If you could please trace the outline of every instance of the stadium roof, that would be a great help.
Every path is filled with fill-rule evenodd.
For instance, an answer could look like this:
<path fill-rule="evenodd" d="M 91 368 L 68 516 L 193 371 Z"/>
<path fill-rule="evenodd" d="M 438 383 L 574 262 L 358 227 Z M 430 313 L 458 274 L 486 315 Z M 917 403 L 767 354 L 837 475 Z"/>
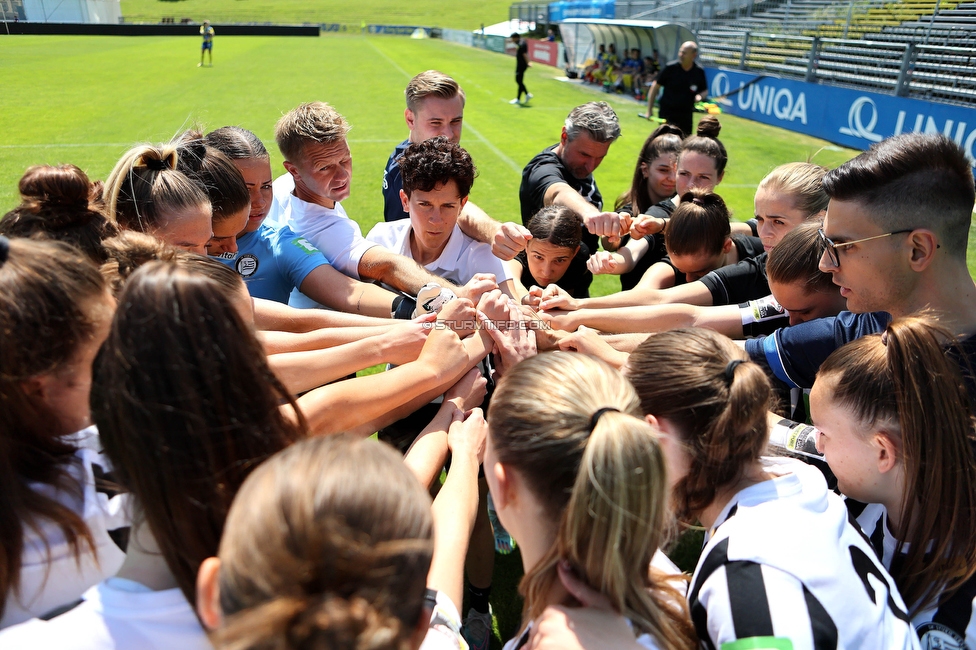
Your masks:
<path fill-rule="evenodd" d="M 660 21 L 571 18 L 560 21 L 558 25 L 566 51 L 569 69 L 581 70 L 586 61 L 596 57 L 598 45 L 614 43 L 619 56 L 630 48 L 640 48 L 643 57 L 650 55 L 654 49 L 658 50 L 665 61 L 676 58 L 681 42 L 690 40 L 695 41 L 694 34 L 684 25 Z"/>

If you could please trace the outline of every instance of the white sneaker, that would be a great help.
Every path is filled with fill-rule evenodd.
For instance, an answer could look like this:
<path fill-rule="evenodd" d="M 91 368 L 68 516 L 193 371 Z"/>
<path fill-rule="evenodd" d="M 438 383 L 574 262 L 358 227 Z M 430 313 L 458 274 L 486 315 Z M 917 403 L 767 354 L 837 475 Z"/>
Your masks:
<path fill-rule="evenodd" d="M 488 613 L 480 613 L 471 608 L 464 620 L 461 632 L 464 639 L 468 644 L 471 650 L 488 650 L 493 631 L 492 626 L 492 615 L 490 607 Z"/>
<path fill-rule="evenodd" d="M 454 292 L 435 283 L 428 283 L 421 288 L 417 295 L 416 301 L 417 305 L 413 314 L 414 318 L 424 314 L 435 313 L 439 312 L 446 303 L 456 298 Z"/>
<path fill-rule="evenodd" d="M 513 99 L 508 102 L 513 105 L 520 104 L 521 104 L 521 101 L 517 98 Z"/>
<path fill-rule="evenodd" d="M 534 97 L 533 94 L 529 93 L 527 93 L 525 101 L 525 103 L 527 103 Z"/>

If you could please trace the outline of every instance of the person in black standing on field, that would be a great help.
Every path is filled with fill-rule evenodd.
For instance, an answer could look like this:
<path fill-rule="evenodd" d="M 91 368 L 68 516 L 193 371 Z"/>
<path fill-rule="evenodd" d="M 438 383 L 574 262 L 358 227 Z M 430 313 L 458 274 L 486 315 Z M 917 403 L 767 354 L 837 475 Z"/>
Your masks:
<path fill-rule="evenodd" d="M 647 112 L 641 116 L 651 119 L 653 115 L 654 103 L 660 89 L 664 88 L 661 98 L 659 116 L 667 122 L 678 126 L 685 133 L 692 133 L 692 118 L 695 103 L 707 98 L 707 80 L 704 70 L 696 62 L 698 48 L 694 42 L 689 41 L 682 44 L 679 50 L 677 60 L 669 63 L 660 73 L 649 90 Z"/>
<path fill-rule="evenodd" d="M 524 75 L 527 69 L 531 64 L 529 60 L 527 41 L 523 40 L 518 33 L 512 33 L 511 38 L 517 49 L 515 54 L 516 60 L 516 71 L 515 78 L 518 85 L 517 97 L 509 102 L 511 104 L 518 104 L 522 103 L 521 99 L 523 92 L 525 95 L 525 103 L 532 99 L 533 95 L 528 91 L 524 84 Z"/>

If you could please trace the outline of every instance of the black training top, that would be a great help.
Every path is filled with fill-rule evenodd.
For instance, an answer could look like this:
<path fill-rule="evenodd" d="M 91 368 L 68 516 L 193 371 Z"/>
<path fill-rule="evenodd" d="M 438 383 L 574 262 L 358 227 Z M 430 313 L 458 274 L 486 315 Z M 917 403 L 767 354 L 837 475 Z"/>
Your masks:
<path fill-rule="evenodd" d="M 524 39 L 519 42 L 516 54 L 516 72 L 522 72 L 526 70 L 528 66 L 527 58 L 528 52 L 528 44 Z"/>
<path fill-rule="evenodd" d="M 660 101 L 661 109 L 686 112 L 690 113 L 694 110 L 695 95 L 707 90 L 707 79 L 703 68 L 696 63 L 688 70 L 683 69 L 679 61 L 674 61 L 665 66 L 655 81 L 664 88 Z"/>
<path fill-rule="evenodd" d="M 602 196 L 591 174 L 583 179 L 576 179 L 562 161 L 554 152 L 557 145 L 553 145 L 534 157 L 524 168 L 519 193 L 522 222 L 526 226 L 530 218 L 544 206 L 544 198 L 547 188 L 556 183 L 565 183 L 575 190 L 588 202 L 603 211 Z M 591 252 L 598 249 L 598 238 L 583 228 L 583 240 Z"/>
<path fill-rule="evenodd" d="M 708 289 L 712 296 L 712 304 L 716 306 L 742 303 L 769 295 L 770 291 L 766 274 L 767 253 L 763 252 L 755 257 L 744 259 L 736 264 L 720 268 L 707 274 L 700 280 Z"/>

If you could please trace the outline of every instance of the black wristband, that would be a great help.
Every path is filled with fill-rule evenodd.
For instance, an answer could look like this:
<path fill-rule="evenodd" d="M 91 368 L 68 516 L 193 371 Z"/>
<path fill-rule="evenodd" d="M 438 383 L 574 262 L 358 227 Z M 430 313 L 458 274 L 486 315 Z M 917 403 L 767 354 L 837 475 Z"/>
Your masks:
<path fill-rule="evenodd" d="M 396 319 L 411 320 L 413 317 L 414 310 L 416 309 L 416 302 L 411 298 L 401 295 L 397 295 L 393 301 L 391 313 L 392 317 Z"/>

